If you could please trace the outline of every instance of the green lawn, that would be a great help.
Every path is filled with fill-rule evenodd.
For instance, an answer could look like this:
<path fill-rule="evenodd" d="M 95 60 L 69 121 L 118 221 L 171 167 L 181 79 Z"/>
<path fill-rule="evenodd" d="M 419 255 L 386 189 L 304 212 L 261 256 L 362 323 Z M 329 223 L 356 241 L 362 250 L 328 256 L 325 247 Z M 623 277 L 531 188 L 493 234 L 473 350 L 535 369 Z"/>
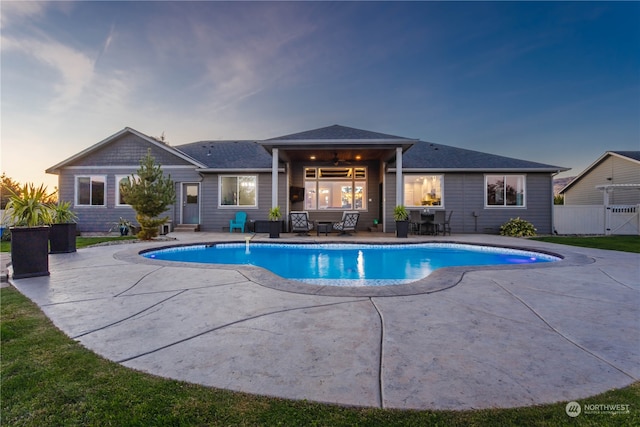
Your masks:
<path fill-rule="evenodd" d="M 531 239 L 535 240 L 575 246 L 595 248 L 620 251 L 640 253 L 640 236 L 601 236 L 585 237 L 563 236 L 548 236 L 544 237 L 535 237 Z"/>
<path fill-rule="evenodd" d="M 560 426 L 564 425 L 593 426 L 621 426 L 640 425 L 640 383 L 578 401 L 582 404 L 629 404 L 630 414 L 585 414 L 571 419 L 565 414 L 565 403 L 513 409 L 494 409 L 470 411 L 408 411 L 356 408 L 263 397 L 205 387 L 144 374 L 103 359 L 69 338 L 56 328 L 38 307 L 13 288 L 0 289 L 0 340 L 3 348 L 0 353 L 1 403 L 1 424 L 9 426 L 234 426 L 457 426 Z"/>
<path fill-rule="evenodd" d="M 99 237 L 76 237 L 76 248 L 82 248 L 93 245 L 106 242 L 114 241 L 129 240 L 136 239 L 136 236 L 126 236 L 122 237 L 118 236 L 103 236 Z M 0 252 L 10 252 L 10 241 L 2 241 L 0 245 Z"/>

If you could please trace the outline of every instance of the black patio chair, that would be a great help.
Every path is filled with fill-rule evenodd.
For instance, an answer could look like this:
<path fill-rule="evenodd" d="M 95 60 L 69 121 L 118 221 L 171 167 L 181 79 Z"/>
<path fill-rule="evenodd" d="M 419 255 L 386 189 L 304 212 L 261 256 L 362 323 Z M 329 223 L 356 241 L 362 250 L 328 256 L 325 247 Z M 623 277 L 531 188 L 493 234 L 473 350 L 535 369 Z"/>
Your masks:
<path fill-rule="evenodd" d="M 290 214 L 290 221 L 291 231 L 296 233 L 299 235 L 309 235 L 309 231 L 313 229 L 313 223 L 309 220 L 308 216 L 308 212 L 304 211 L 291 211 Z"/>
<path fill-rule="evenodd" d="M 349 235 L 349 232 L 355 232 L 357 224 L 359 217 L 359 212 L 355 211 L 345 211 L 341 221 L 333 224 L 333 229 L 340 232 L 341 235 Z"/>

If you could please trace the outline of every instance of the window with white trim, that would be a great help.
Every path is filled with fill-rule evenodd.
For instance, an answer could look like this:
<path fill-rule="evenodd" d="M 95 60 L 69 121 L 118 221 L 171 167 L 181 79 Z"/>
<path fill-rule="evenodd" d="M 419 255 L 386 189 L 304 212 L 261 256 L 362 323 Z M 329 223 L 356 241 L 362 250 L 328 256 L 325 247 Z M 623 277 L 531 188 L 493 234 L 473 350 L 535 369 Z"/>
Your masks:
<path fill-rule="evenodd" d="M 90 176 L 76 176 L 76 197 L 75 206 L 106 206 L 106 176 L 100 176 L 92 175 Z"/>
<path fill-rule="evenodd" d="M 485 175 L 485 207 L 525 207 L 526 187 L 526 175 Z"/>
<path fill-rule="evenodd" d="M 116 175 L 115 179 L 116 185 L 116 206 L 130 207 L 130 205 L 125 202 L 121 193 L 120 188 L 121 184 L 126 183 L 130 179 L 132 175 Z M 138 179 L 138 175 L 134 175 L 134 179 Z"/>
<path fill-rule="evenodd" d="M 304 169 L 305 205 L 305 210 L 367 210 L 367 171 L 365 167 L 308 167 Z"/>
<path fill-rule="evenodd" d="M 219 206 L 253 207 L 257 207 L 257 176 L 253 175 L 245 175 L 237 176 L 225 175 L 219 177 Z"/>
<path fill-rule="evenodd" d="M 404 194 L 404 206 L 409 207 L 443 206 L 443 181 L 443 175 L 431 175 L 403 174 Z"/>

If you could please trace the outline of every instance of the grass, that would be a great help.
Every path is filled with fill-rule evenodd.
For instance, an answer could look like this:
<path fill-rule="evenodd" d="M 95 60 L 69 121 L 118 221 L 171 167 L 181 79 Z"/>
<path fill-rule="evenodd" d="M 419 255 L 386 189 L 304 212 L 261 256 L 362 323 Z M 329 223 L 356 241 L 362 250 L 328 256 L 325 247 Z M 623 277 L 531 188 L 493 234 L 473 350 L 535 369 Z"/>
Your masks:
<path fill-rule="evenodd" d="M 546 426 L 578 425 L 583 426 L 619 426 L 640 425 L 640 383 L 578 401 L 582 404 L 629 404 L 630 414 L 585 414 L 571 419 L 565 414 L 565 403 L 510 409 L 493 409 L 469 411 L 409 411 L 346 407 L 257 396 L 217 389 L 156 377 L 126 368 L 96 355 L 69 338 L 56 328 L 37 306 L 13 288 L 0 289 L 0 341 L 3 347 L 0 353 L 1 403 L 1 425 L 22 426 L 165 426 L 254 426 L 259 425 L 272 426 L 413 426 L 422 425 L 445 426 L 509 426 L 513 425 Z"/>
<path fill-rule="evenodd" d="M 81 236 L 76 238 L 76 246 L 78 249 L 101 243 L 116 241 L 136 239 L 138 237 L 132 236 L 110 236 L 88 237 L 83 237 Z M 10 241 L 2 241 L 0 244 L 0 252 L 10 252 Z"/>
<path fill-rule="evenodd" d="M 571 236 L 556 236 L 534 237 L 533 240 L 576 246 L 603 249 L 628 252 L 640 253 L 640 236 L 619 236 L 587 236 L 583 237 Z"/>

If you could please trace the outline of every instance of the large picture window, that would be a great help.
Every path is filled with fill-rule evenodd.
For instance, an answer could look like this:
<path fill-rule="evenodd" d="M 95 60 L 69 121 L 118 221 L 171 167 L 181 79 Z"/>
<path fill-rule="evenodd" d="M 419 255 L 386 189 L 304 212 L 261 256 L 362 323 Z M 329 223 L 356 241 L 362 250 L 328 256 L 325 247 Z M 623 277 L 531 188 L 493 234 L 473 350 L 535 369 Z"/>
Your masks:
<path fill-rule="evenodd" d="M 253 207 L 257 206 L 257 176 L 221 176 L 219 179 L 219 190 L 220 198 L 219 202 L 220 206 L 232 206 Z"/>
<path fill-rule="evenodd" d="M 76 176 L 76 206 L 105 206 L 106 202 L 105 200 L 106 188 L 106 176 Z"/>
<path fill-rule="evenodd" d="M 486 188 L 485 203 L 487 207 L 525 207 L 525 184 L 526 180 L 524 175 L 485 175 Z"/>
<path fill-rule="evenodd" d="M 366 168 L 362 167 L 323 167 L 319 168 L 305 168 L 305 210 L 367 210 L 367 195 Z"/>
<path fill-rule="evenodd" d="M 428 175 L 406 174 L 403 175 L 404 187 L 404 202 L 405 206 L 410 207 L 439 206 L 443 206 L 443 175 Z"/>

